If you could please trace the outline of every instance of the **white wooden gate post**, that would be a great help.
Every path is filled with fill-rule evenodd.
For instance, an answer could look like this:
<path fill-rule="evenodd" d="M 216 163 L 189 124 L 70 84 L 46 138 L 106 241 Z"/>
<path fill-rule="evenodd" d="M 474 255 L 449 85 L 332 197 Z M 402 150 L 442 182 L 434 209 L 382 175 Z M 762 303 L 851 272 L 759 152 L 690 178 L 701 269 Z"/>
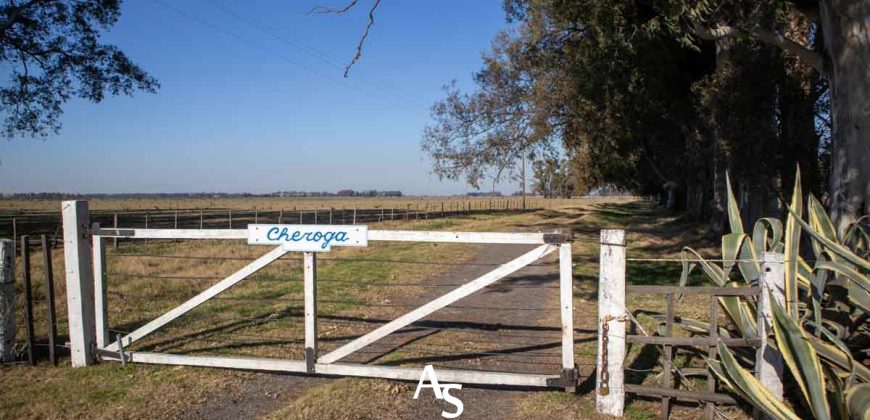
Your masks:
<path fill-rule="evenodd" d="M 600 259 L 598 333 L 598 347 L 596 389 L 596 412 L 614 416 L 622 417 L 624 408 L 624 381 L 623 362 L 626 350 L 625 343 L 625 232 L 621 230 L 602 230 L 600 236 Z"/>
<path fill-rule="evenodd" d="M 0 239 L 0 361 L 9 362 L 14 361 L 14 353 L 13 348 L 15 343 L 16 333 L 16 316 L 15 261 L 15 245 L 13 240 L 5 239 Z"/>
<path fill-rule="evenodd" d="M 562 334 L 562 378 L 576 381 L 575 373 L 574 346 L 573 305 L 573 279 L 572 246 L 570 242 L 561 244 L 559 252 L 560 270 L 560 299 Z M 576 386 L 566 386 L 564 391 L 572 393 L 576 392 Z"/>
<path fill-rule="evenodd" d="M 762 271 L 759 284 L 758 313 L 757 327 L 762 346 L 757 349 L 756 358 L 756 376 L 769 391 L 781 401 L 783 398 L 783 359 L 781 353 L 768 345 L 767 338 L 772 329 L 773 316 L 771 299 L 775 300 L 778 304 L 784 307 L 784 257 L 782 253 L 765 252 L 762 257 Z"/>
<path fill-rule="evenodd" d="M 303 286 L 304 298 L 304 304 L 305 354 L 306 370 L 310 373 L 314 373 L 317 354 L 317 329 L 316 280 L 316 254 L 313 252 L 303 252 L 304 264 L 304 282 Z"/>
<path fill-rule="evenodd" d="M 110 341 L 108 326 L 107 292 L 106 283 L 106 266 L 105 239 L 101 237 L 92 238 L 92 242 L 93 250 L 92 254 L 93 262 L 93 273 L 94 297 L 95 325 L 96 343 L 98 348 L 104 348 Z M 98 231 L 101 226 L 97 223 L 92 224 L 94 231 Z"/>
<path fill-rule="evenodd" d="M 76 201 L 62 202 L 63 231 L 69 330 L 71 350 L 71 362 L 73 367 L 83 367 L 94 363 L 93 351 L 95 340 L 94 278 L 92 274 L 91 241 L 89 230 L 89 210 L 87 201 Z"/>

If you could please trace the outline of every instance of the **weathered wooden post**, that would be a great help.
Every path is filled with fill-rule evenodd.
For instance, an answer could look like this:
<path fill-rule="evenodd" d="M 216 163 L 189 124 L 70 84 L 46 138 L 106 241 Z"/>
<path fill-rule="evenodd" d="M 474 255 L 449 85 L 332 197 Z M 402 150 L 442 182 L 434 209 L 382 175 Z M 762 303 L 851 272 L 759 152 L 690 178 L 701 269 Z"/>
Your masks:
<path fill-rule="evenodd" d="M 145 229 L 148 229 L 149 225 L 149 215 L 146 211 L 145 216 Z M 148 238 L 145 238 L 145 245 L 148 245 Z"/>
<path fill-rule="evenodd" d="M 576 384 L 577 376 L 576 365 L 574 359 L 574 337 L 573 314 L 573 272 L 572 253 L 571 234 L 563 232 L 563 242 L 559 246 L 560 288 L 560 300 L 562 335 L 562 378 L 571 383 Z M 576 385 L 565 385 L 565 391 L 571 393 L 576 392 Z"/>
<path fill-rule="evenodd" d="M 204 226 L 204 223 L 203 210 L 200 210 L 199 215 L 199 229 L 202 230 Z"/>
<path fill-rule="evenodd" d="M 354 225 L 356 225 L 357 221 L 357 206 L 354 206 L 353 212 L 352 223 Z"/>
<path fill-rule="evenodd" d="M 118 213 L 114 213 L 113 220 L 113 229 L 117 229 L 118 227 Z M 117 236 L 113 238 L 113 246 L 116 251 L 118 248 L 118 243 L 119 239 Z"/>
<path fill-rule="evenodd" d="M 71 361 L 73 367 L 83 367 L 94 363 L 93 347 L 95 346 L 95 325 L 94 295 L 91 250 L 91 237 L 89 231 L 89 210 L 87 201 L 74 200 L 62 202 L 64 253 L 66 279 Z"/>
<path fill-rule="evenodd" d="M 0 239 L 0 361 L 9 362 L 13 361 L 14 357 L 13 347 L 15 342 L 16 334 L 15 303 L 15 246 L 13 240 L 5 239 Z"/>
<path fill-rule="evenodd" d="M 278 224 L 283 224 L 283 210 L 279 210 L 278 220 Z"/>
<path fill-rule="evenodd" d="M 602 230 L 600 236 L 600 256 L 598 334 L 598 348 L 596 390 L 596 410 L 600 413 L 621 417 L 624 409 L 624 381 L 623 362 L 626 350 L 625 343 L 625 234 L 624 230 Z"/>
<path fill-rule="evenodd" d="M 55 295 L 53 278 L 52 255 L 51 248 L 48 243 L 47 235 L 43 234 L 41 238 L 46 286 L 46 293 L 48 316 L 48 335 L 49 359 L 54 366 L 57 366 L 58 362 L 56 351 L 57 324 L 56 320 L 55 299 Z"/>
<path fill-rule="evenodd" d="M 317 355 L 317 324 L 316 285 L 316 254 L 313 252 L 303 252 L 304 266 L 304 282 L 303 286 L 304 302 L 305 356 L 306 368 L 307 372 L 312 373 L 315 371 L 315 366 Z"/>
<path fill-rule="evenodd" d="M 17 230 L 17 218 L 13 217 L 12 220 L 12 243 L 13 255 L 17 256 L 17 243 L 18 239 Z"/>
<path fill-rule="evenodd" d="M 21 254 L 22 274 L 22 287 L 24 295 L 25 326 L 27 345 L 27 353 L 28 361 L 32 367 L 36 365 L 34 346 L 35 338 L 33 320 L 33 311 L 32 286 L 29 241 L 29 235 L 22 235 L 20 239 L 21 243 L 20 249 Z"/>
<path fill-rule="evenodd" d="M 772 331 L 773 314 L 772 309 L 772 300 L 774 300 L 781 306 L 785 306 L 784 291 L 784 257 L 782 253 L 765 252 L 762 256 L 762 269 L 759 286 L 757 329 L 761 344 L 756 353 L 756 376 L 763 385 L 779 400 L 783 400 L 783 359 L 781 353 L 774 348 L 768 345 L 767 337 Z M 756 412 L 756 417 L 760 416 Z"/>
<path fill-rule="evenodd" d="M 101 237 L 95 238 L 92 237 L 93 279 L 94 297 L 95 331 L 97 347 L 102 348 L 110 343 L 110 339 L 108 327 L 107 291 L 106 282 L 106 264 L 105 239 Z M 101 227 L 97 222 L 92 225 L 94 231 L 98 231 Z"/>
<path fill-rule="evenodd" d="M 228 210 L 228 229 L 232 229 L 232 211 L 230 210 Z"/>

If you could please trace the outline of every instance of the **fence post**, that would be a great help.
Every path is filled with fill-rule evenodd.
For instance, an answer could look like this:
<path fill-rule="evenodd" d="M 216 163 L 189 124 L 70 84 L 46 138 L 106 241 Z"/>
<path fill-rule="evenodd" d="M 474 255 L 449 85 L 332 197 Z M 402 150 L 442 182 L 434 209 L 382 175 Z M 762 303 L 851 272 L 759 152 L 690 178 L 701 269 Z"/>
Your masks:
<path fill-rule="evenodd" d="M 24 297 L 24 310 L 27 347 L 27 355 L 30 365 L 35 366 L 36 362 L 34 348 L 35 335 L 34 335 L 32 287 L 29 242 L 29 235 L 22 235 L 20 238 L 20 247 L 22 270 L 22 286 Z"/>
<path fill-rule="evenodd" d="M 355 225 L 356 225 L 357 221 L 357 206 L 354 206 L 353 213 L 352 224 Z"/>
<path fill-rule="evenodd" d="M 0 361 L 8 362 L 13 361 L 14 357 L 13 347 L 15 342 L 16 328 L 15 310 L 16 306 L 15 291 L 15 246 L 13 240 L 5 239 L 0 239 Z"/>
<path fill-rule="evenodd" d="M 314 373 L 317 354 L 317 333 L 316 282 L 316 254 L 312 252 L 303 252 L 304 266 L 304 282 L 303 286 L 304 298 L 305 355 L 306 367 L 307 372 Z"/>
<path fill-rule="evenodd" d="M 12 220 L 12 231 L 13 235 L 12 240 L 12 247 L 13 255 L 17 256 L 18 255 L 17 250 L 17 243 L 18 239 L 17 230 L 17 218 L 13 217 Z"/>
<path fill-rule="evenodd" d="M 71 362 L 73 367 L 81 367 L 90 365 L 94 363 L 93 347 L 95 343 L 94 313 L 94 298 L 92 264 L 89 228 L 89 209 L 87 201 L 72 200 L 62 202 L 64 252 L 67 294 L 68 318 L 70 342 Z"/>
<path fill-rule="evenodd" d="M 758 312 L 757 327 L 761 344 L 756 353 L 756 376 L 763 385 L 779 400 L 783 400 L 783 387 L 782 383 L 783 371 L 783 360 L 780 352 L 769 346 L 766 339 L 771 331 L 773 314 L 771 299 L 775 300 L 780 305 L 784 307 L 784 271 L 783 267 L 784 257 L 782 253 L 765 252 L 762 257 L 762 271 L 759 284 Z"/>
<path fill-rule="evenodd" d="M 55 344 L 57 335 L 57 329 L 55 305 L 55 294 L 54 289 L 52 260 L 51 248 L 48 243 L 47 235 L 43 234 L 41 239 L 43 254 L 45 281 L 46 279 L 46 293 L 48 316 L 48 324 L 49 330 L 48 334 L 49 356 L 51 362 L 55 367 L 58 364 Z"/>
<path fill-rule="evenodd" d="M 560 297 L 562 336 L 562 375 L 563 379 L 568 379 L 575 385 L 569 386 L 565 385 L 565 391 L 571 393 L 576 392 L 577 371 L 574 356 L 574 337 L 573 314 L 573 279 L 572 246 L 570 242 L 559 244 L 560 293 Z"/>
<path fill-rule="evenodd" d="M 113 220 L 113 228 L 116 229 L 118 228 L 118 213 L 114 213 Z M 116 251 L 118 248 L 118 243 L 119 239 L 117 236 L 113 238 L 113 246 Z"/>
<path fill-rule="evenodd" d="M 600 256 L 598 334 L 598 348 L 596 390 L 596 412 L 614 416 L 622 417 L 624 408 L 624 383 L 623 360 L 625 356 L 625 302 L 625 232 L 621 230 L 602 230 L 600 236 Z"/>
<path fill-rule="evenodd" d="M 107 290 L 106 285 L 106 264 L 105 241 L 103 237 L 92 238 L 93 275 L 95 324 L 96 343 L 98 348 L 104 347 L 110 343 L 110 338 L 108 328 Z M 95 231 L 99 230 L 100 226 L 97 222 L 92 225 Z"/>
<path fill-rule="evenodd" d="M 203 210 L 200 210 L 199 215 L 199 229 L 202 230 L 204 226 L 204 223 Z"/>

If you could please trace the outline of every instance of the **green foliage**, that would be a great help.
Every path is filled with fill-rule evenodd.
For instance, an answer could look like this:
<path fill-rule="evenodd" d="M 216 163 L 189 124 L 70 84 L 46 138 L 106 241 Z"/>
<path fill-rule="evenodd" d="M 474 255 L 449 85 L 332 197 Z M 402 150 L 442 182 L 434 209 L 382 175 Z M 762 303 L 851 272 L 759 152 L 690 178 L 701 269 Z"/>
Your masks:
<path fill-rule="evenodd" d="M 711 281 L 719 285 L 731 284 L 735 262 L 726 260 L 737 260 L 743 282 L 755 285 L 761 270 L 757 262 L 765 251 L 785 252 L 785 307 L 773 300 L 773 343 L 780 352 L 800 391 L 793 400 L 818 419 L 841 418 L 847 411 L 854 418 L 865 418 L 870 400 L 870 371 L 862 364 L 867 357 L 868 323 L 867 309 L 870 302 L 870 263 L 868 259 L 867 218 L 862 218 L 840 238 L 823 207 L 811 193 L 806 200 L 807 221 L 803 219 L 800 180 L 798 172 L 783 237 L 782 223 L 775 219 L 761 219 L 755 224 L 751 238 L 743 233 L 743 223 L 729 184 L 727 209 L 732 233 L 723 236 L 722 256 L 725 261 L 721 267 L 705 260 L 689 247 L 683 250 L 683 272 L 679 284 L 684 285 L 691 271 L 699 265 Z M 719 350 L 721 361 L 708 360 L 708 364 L 722 381 L 749 403 L 775 418 L 799 418 L 794 411 L 778 402 L 738 361 L 738 355 L 720 343 Z M 756 307 L 753 301 L 737 301 L 719 300 L 741 335 L 747 337 L 755 336 Z M 814 256 L 813 266 L 799 254 L 801 237 L 809 239 Z"/>

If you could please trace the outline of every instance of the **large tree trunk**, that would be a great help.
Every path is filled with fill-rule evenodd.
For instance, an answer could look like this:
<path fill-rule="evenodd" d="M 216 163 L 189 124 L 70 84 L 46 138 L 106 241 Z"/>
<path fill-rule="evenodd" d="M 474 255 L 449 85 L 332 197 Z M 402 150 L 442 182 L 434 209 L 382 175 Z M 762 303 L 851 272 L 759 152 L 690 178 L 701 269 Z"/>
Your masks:
<path fill-rule="evenodd" d="M 870 141 L 870 0 L 831 0 L 820 2 L 821 20 L 824 40 L 829 59 L 829 81 L 833 122 L 831 180 L 831 214 L 840 234 L 862 214 L 870 214 Z"/>

